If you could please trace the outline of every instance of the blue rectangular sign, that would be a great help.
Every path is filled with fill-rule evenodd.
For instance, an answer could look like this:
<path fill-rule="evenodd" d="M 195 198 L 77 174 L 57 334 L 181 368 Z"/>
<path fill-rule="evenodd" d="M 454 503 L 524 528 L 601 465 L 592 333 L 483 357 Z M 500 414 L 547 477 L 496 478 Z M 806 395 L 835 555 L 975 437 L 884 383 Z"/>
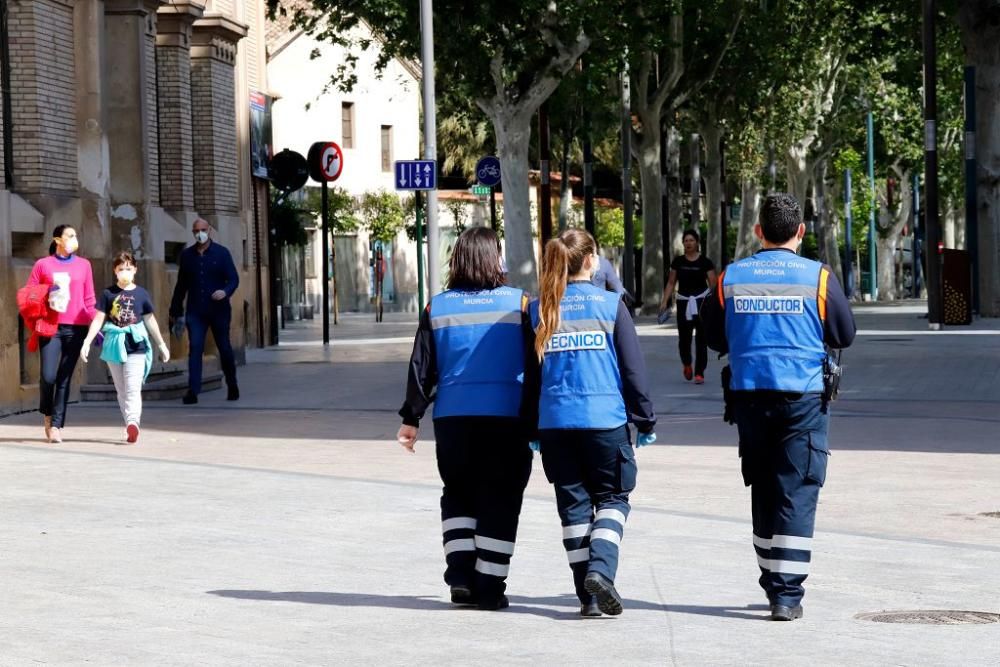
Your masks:
<path fill-rule="evenodd" d="M 424 191 L 436 189 L 436 164 L 434 160 L 412 160 L 408 161 L 395 161 L 395 189 L 409 191 Z"/>

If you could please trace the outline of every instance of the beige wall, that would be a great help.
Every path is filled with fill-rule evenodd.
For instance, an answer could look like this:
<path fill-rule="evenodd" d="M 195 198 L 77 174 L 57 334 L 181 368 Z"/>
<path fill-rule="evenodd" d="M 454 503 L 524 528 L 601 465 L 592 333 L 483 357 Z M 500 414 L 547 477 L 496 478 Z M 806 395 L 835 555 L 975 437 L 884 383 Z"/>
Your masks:
<path fill-rule="evenodd" d="M 139 282 L 152 293 L 161 325 L 166 328 L 168 306 L 177 275 L 173 251 L 191 241 L 190 224 L 199 215 L 207 218 L 216 230 L 216 238 L 231 250 L 242 281 L 233 299 L 233 343 L 242 358 L 247 344 L 255 344 L 257 284 L 253 252 L 254 221 L 249 173 L 248 90 L 266 90 L 266 71 L 262 64 L 263 0 L 217 2 L 150 0 L 21 0 L 9 3 L 15 156 L 13 180 L 9 185 L 0 181 L 0 309 L 0 414 L 36 408 L 38 359 L 22 350 L 16 314 L 16 290 L 25 283 L 35 259 L 45 254 L 53 227 L 66 223 L 76 225 L 81 239 L 80 253 L 92 261 L 98 291 L 111 282 L 108 258 L 117 250 L 130 249 L 141 258 Z M 77 382 L 107 382 L 106 367 L 100 362 L 79 370 Z M 174 359 L 166 369 L 185 370 L 186 340 L 170 340 Z M 266 206 L 262 207 L 259 227 L 266 230 Z M 261 268 L 266 291 L 266 267 Z"/>

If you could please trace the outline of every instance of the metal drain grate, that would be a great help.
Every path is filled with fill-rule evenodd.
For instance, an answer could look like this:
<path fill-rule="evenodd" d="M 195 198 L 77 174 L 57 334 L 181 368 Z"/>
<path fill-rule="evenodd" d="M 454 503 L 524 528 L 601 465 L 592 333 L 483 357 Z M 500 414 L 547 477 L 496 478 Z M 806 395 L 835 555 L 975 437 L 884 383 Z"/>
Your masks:
<path fill-rule="evenodd" d="M 978 624 L 987 624 L 1000 622 L 1000 614 L 984 612 L 949 610 L 913 610 L 911 611 L 888 611 L 864 613 L 856 615 L 856 619 L 884 623 L 947 625 Z"/>

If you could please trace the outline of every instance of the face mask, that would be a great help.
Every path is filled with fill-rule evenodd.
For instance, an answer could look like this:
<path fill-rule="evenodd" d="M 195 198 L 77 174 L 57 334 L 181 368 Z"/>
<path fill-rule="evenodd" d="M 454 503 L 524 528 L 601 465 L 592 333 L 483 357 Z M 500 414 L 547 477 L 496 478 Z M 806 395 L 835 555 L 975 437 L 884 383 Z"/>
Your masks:
<path fill-rule="evenodd" d="M 63 246 L 64 252 L 68 255 L 75 253 L 78 249 L 79 245 L 78 241 L 74 238 L 63 242 Z"/>
<path fill-rule="evenodd" d="M 117 271 L 116 276 L 119 282 L 126 284 L 131 284 L 134 278 L 135 272 L 136 271 L 129 269 Z"/>
<path fill-rule="evenodd" d="M 196 240 L 199 244 L 203 244 L 208 241 L 209 235 L 207 231 L 200 231 L 195 233 Z"/>

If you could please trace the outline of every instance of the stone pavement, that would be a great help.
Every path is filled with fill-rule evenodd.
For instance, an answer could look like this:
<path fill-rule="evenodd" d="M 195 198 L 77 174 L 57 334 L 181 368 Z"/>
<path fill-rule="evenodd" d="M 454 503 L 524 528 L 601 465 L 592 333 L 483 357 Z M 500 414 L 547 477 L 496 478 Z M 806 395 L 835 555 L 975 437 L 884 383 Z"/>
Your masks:
<path fill-rule="evenodd" d="M 660 423 L 658 444 L 638 451 L 639 482 L 625 535 L 618 583 L 627 605 L 621 618 L 579 619 L 551 492 L 536 457 L 509 582 L 512 608 L 492 614 L 450 607 L 443 582 L 438 509 L 439 488 L 429 421 L 413 456 L 393 442 L 414 316 L 391 316 L 376 326 L 370 316 L 345 316 L 328 350 L 317 344 L 317 325 L 289 325 L 281 347 L 251 352 L 249 365 L 240 369 L 242 401 L 228 404 L 222 392 L 205 393 L 199 406 L 147 402 L 140 445 L 123 447 L 117 407 L 111 404 L 72 405 L 63 445 L 44 444 L 37 414 L 0 419 L 0 665 L 276 665 L 395 664 L 905 665 L 1000 665 L 1000 625 L 886 625 L 854 618 L 865 611 L 950 609 L 1000 613 L 1000 519 L 987 515 L 1000 511 L 1000 321 L 932 335 L 916 314 L 919 304 L 857 309 L 862 335 L 844 357 L 846 373 L 831 432 L 834 452 L 821 502 L 804 620 L 784 624 L 767 622 L 750 536 L 749 494 L 740 481 L 734 428 L 721 423 L 716 361 L 709 366 L 709 385 L 695 386 L 681 379 L 674 330 L 640 322 Z"/>

